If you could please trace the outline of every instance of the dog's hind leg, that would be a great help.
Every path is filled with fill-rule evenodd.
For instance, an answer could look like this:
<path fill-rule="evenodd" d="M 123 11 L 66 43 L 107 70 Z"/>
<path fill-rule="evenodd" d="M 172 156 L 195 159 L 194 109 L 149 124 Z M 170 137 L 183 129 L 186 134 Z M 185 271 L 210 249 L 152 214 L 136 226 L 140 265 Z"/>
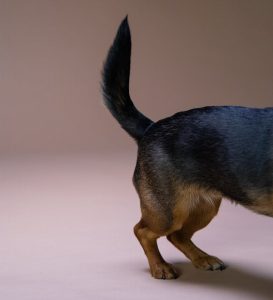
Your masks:
<path fill-rule="evenodd" d="M 155 232 L 149 228 L 143 219 L 139 223 L 134 226 L 134 232 L 142 247 L 145 253 L 149 263 L 151 275 L 155 278 L 160 279 L 173 279 L 178 277 L 178 276 L 173 266 L 166 262 L 161 255 L 158 248 L 157 243 L 157 239 L 162 235 L 166 235 L 162 232 L 161 234 Z"/>
<path fill-rule="evenodd" d="M 148 191 L 142 188 L 138 190 L 140 198 L 141 205 L 142 217 L 139 223 L 135 225 L 134 232 L 142 247 L 147 257 L 150 268 L 151 275 L 157 279 L 174 279 L 178 277 L 176 270 L 168 263 L 164 260 L 159 251 L 157 244 L 157 238 L 168 235 L 180 228 L 181 228 L 181 224 L 176 223 L 173 218 L 171 210 L 168 206 L 163 207 L 160 205 L 160 201 L 151 191 L 147 192 Z"/>
<path fill-rule="evenodd" d="M 210 198 L 210 202 L 206 199 L 199 197 L 191 211 L 187 219 L 180 230 L 174 232 L 167 236 L 168 240 L 176 247 L 185 254 L 186 257 L 190 259 L 195 267 L 200 269 L 207 270 L 221 270 L 225 269 L 225 264 L 221 260 L 216 257 L 209 255 L 197 247 L 191 240 L 194 233 L 208 225 L 209 223 L 217 213 L 221 202 L 221 198 Z"/>
<path fill-rule="evenodd" d="M 152 180 L 151 176 L 148 178 L 145 173 L 138 168 L 137 167 L 134 176 L 134 183 L 140 199 L 142 217 L 139 223 L 134 228 L 134 232 L 142 247 L 145 253 L 149 263 L 151 275 L 158 279 L 174 279 L 178 276 L 174 268 L 164 260 L 159 251 L 157 244 L 157 240 L 159 237 L 166 236 L 182 227 L 178 220 L 173 218 L 171 206 L 169 204 L 168 191 L 164 190 L 157 180 Z"/>

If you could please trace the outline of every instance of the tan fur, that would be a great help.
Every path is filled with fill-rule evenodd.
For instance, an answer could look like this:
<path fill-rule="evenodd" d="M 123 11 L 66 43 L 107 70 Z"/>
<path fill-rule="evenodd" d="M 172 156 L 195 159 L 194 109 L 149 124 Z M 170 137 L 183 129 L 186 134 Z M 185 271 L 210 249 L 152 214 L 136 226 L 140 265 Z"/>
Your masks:
<path fill-rule="evenodd" d="M 159 236 L 152 231 L 146 226 L 144 221 L 142 219 L 134 228 L 134 232 L 140 243 L 147 257 L 150 268 L 150 271 L 153 277 L 160 279 L 172 279 L 178 276 L 174 268 L 163 259 L 159 251 L 157 244 L 157 240 Z"/>
<path fill-rule="evenodd" d="M 255 212 L 261 214 L 273 217 L 273 194 L 267 194 L 257 198 L 254 204 L 249 206 L 249 210 L 250 209 Z"/>
<path fill-rule="evenodd" d="M 142 218 L 140 222 L 135 226 L 134 231 L 147 257 L 149 263 L 152 276 L 156 278 L 170 279 L 178 277 L 173 267 L 162 258 L 157 245 L 157 239 L 162 236 L 167 236 L 168 240 L 172 243 L 190 259 L 197 268 L 208 269 L 214 270 L 224 268 L 224 264 L 220 260 L 215 257 L 210 256 L 195 246 L 191 240 L 192 235 L 198 230 L 206 226 L 217 213 L 221 202 L 221 194 L 216 191 L 207 189 L 193 185 L 177 185 L 172 200 L 174 205 L 169 205 L 171 211 L 164 211 L 160 205 L 156 200 L 147 182 L 144 175 L 140 182 L 138 192 L 141 200 Z M 169 212 L 171 216 L 171 221 L 166 216 Z"/>
<path fill-rule="evenodd" d="M 197 190 L 192 187 L 190 188 L 191 192 L 190 195 L 195 195 L 197 200 L 195 200 L 195 206 L 191 208 L 190 212 L 187 219 L 183 220 L 183 224 L 180 230 L 174 232 L 167 236 L 168 240 L 188 257 L 197 268 L 214 270 L 219 268 L 220 269 L 224 267 L 223 262 L 217 258 L 209 255 L 197 247 L 191 240 L 191 238 L 195 232 L 203 228 L 209 224 L 209 223 L 217 213 L 221 202 L 221 198 L 217 192 L 211 191 L 204 194 L 204 190 Z M 176 208 L 182 206 L 179 202 Z M 180 202 L 184 202 L 183 200 Z"/>

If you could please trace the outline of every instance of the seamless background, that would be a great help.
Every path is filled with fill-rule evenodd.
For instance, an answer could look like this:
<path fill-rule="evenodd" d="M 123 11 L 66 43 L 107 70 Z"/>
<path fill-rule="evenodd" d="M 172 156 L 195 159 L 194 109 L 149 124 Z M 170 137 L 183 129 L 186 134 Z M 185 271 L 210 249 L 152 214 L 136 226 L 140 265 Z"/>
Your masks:
<path fill-rule="evenodd" d="M 162 299 L 168 297 L 179 297 L 187 299 L 272 299 L 273 290 L 272 255 L 273 240 L 272 231 L 272 219 L 253 214 L 240 207 L 235 207 L 225 200 L 218 216 L 209 226 L 194 237 L 194 241 L 204 250 L 223 259 L 230 267 L 224 272 L 202 272 L 194 269 L 183 256 L 163 239 L 159 241 L 163 256 L 180 270 L 182 276 L 176 281 L 157 281 L 152 279 L 148 272 L 146 259 L 131 230 L 140 217 L 138 199 L 130 181 L 135 163 L 136 145 L 122 130 L 103 105 L 100 90 L 100 79 L 103 62 L 121 20 L 128 14 L 132 35 L 131 95 L 139 109 L 154 121 L 179 111 L 207 105 L 239 105 L 257 107 L 272 106 L 273 54 L 273 2 L 269 0 L 137 0 L 24 0 L 0 0 L 0 237 L 0 298 L 5 300 L 136 299 Z"/>
<path fill-rule="evenodd" d="M 13 0 L 9 1 L 1 0 L 0 19 L 0 82 L 1 86 L 0 135 L 1 139 L 0 154 L 7 155 L 14 154 L 80 152 L 99 152 L 103 150 L 125 151 L 134 147 L 128 137 L 124 134 L 102 105 L 100 90 L 100 74 L 105 56 L 121 20 L 128 14 L 132 32 L 133 45 L 131 83 L 131 94 L 139 109 L 155 120 L 162 118 L 181 110 L 208 105 L 225 105 L 272 106 L 273 52 L 273 20 L 273 3 L 269 0 L 204 0 L 155 1 L 107 0 L 53 1 L 47 0 L 27 1 Z"/>

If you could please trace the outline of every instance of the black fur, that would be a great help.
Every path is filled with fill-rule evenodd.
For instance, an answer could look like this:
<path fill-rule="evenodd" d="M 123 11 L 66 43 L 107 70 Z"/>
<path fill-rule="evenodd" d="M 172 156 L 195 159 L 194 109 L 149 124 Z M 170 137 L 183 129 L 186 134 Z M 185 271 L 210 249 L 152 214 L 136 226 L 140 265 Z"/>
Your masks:
<path fill-rule="evenodd" d="M 121 24 L 116 35 L 116 37 L 108 53 L 106 61 L 104 65 L 102 86 L 104 98 L 104 102 L 112 114 L 118 121 L 124 130 L 125 129 L 137 142 L 141 139 L 147 127 L 153 123 L 153 122 L 138 111 L 134 105 L 130 97 L 129 90 L 130 63 L 131 51 L 131 37 L 127 19 L 127 16 Z"/>
<path fill-rule="evenodd" d="M 129 94 L 129 84 L 131 41 L 127 17 L 121 24 L 113 44 L 109 51 L 103 73 L 103 89 L 105 103 L 113 115 L 127 132 L 137 141 L 139 146 L 138 161 L 143 161 L 147 167 L 157 178 L 158 183 L 162 177 L 160 193 L 167 192 L 167 178 L 173 177 L 179 178 L 184 182 L 193 183 L 220 191 L 223 195 L 246 206 L 253 205 L 256 199 L 262 196 L 273 195 L 273 108 L 257 109 L 231 106 L 215 107 L 206 107 L 178 113 L 170 117 L 154 123 L 139 112 L 132 103 Z M 138 175 L 136 171 L 135 176 L 136 181 Z"/>
<path fill-rule="evenodd" d="M 159 121 L 152 126 L 145 134 L 139 145 L 139 152 L 140 160 L 145 160 L 146 163 L 157 167 L 155 173 L 165 178 L 171 177 L 180 178 L 184 182 L 193 183 L 220 191 L 228 198 L 232 199 L 244 205 L 251 205 L 261 195 L 272 195 L 273 191 L 273 108 L 258 109 L 230 106 L 223 107 L 206 107 L 178 113 L 168 118 Z"/>

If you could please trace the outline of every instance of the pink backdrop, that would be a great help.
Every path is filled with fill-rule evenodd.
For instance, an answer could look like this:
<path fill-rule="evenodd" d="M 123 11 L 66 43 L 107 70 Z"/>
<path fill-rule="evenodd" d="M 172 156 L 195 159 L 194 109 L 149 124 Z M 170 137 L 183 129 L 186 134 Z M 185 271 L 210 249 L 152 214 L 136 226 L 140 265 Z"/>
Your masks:
<path fill-rule="evenodd" d="M 132 150 L 134 146 L 128 137 L 119 129 L 117 124 L 102 105 L 99 82 L 102 64 L 120 21 L 128 13 L 131 27 L 133 40 L 131 94 L 137 106 L 152 119 L 157 120 L 181 110 L 200 106 L 229 104 L 255 106 L 272 106 L 273 52 L 273 2 L 269 0 L 254 1 L 250 0 L 198 0 L 174 0 L 170 1 L 164 0 L 87 0 L 73 1 L 69 0 L 41 1 L 2 0 L 0 10 L 0 97 L 1 101 L 0 120 L 0 155 L 31 153 L 76 152 L 95 152 L 103 150 Z"/>

